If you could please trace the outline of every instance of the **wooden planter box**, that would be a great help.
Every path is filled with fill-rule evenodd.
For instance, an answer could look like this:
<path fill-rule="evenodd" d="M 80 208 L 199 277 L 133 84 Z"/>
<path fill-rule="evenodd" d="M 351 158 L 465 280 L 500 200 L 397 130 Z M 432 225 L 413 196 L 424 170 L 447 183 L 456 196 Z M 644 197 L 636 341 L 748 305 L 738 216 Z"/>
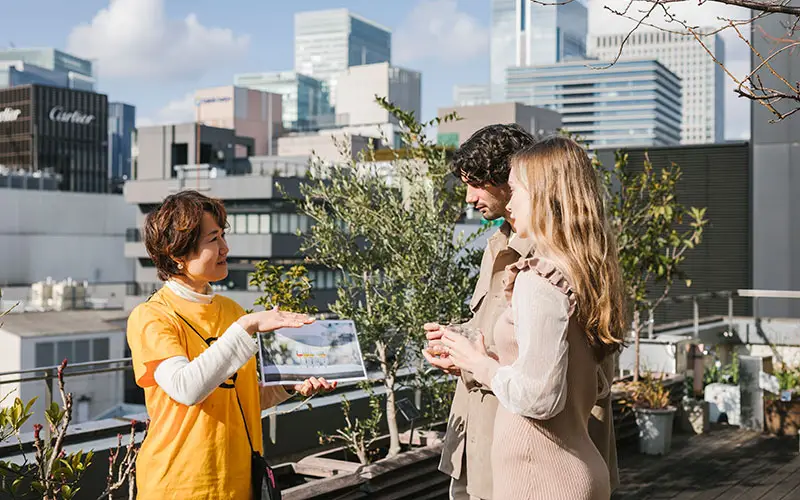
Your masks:
<path fill-rule="evenodd" d="M 780 436 L 796 436 L 800 427 L 800 400 L 796 400 L 789 402 L 777 400 L 765 400 L 765 425 L 767 432 Z"/>
<path fill-rule="evenodd" d="M 420 446 L 401 453 L 394 457 L 381 459 L 364 467 L 360 463 L 344 458 L 350 458 L 343 448 L 338 448 L 307 457 L 294 464 L 287 464 L 276 469 L 279 484 L 283 487 L 282 496 L 284 500 L 327 499 L 338 499 L 342 500 L 368 498 L 373 499 L 421 500 L 439 498 L 448 493 L 449 477 L 437 470 L 442 448 L 441 433 L 428 432 L 415 434 L 414 445 Z M 405 434 L 404 442 L 408 443 L 408 433 Z"/>

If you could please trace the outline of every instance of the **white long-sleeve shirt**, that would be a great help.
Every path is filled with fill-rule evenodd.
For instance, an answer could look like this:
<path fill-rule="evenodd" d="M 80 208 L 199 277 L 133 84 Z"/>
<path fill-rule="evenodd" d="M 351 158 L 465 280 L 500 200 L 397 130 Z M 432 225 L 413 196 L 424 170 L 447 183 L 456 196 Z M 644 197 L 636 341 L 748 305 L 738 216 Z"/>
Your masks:
<path fill-rule="evenodd" d="M 191 362 L 184 356 L 176 356 L 164 360 L 159 364 L 154 373 L 155 382 L 171 398 L 177 402 L 189 406 L 201 403 L 221 384 L 225 382 L 257 353 L 257 344 L 250 335 L 238 322 L 234 322 L 212 345 Z M 183 299 L 194 302 L 208 303 L 212 301 L 214 294 L 200 294 L 173 280 L 166 283 L 170 290 Z M 291 397 L 283 387 L 261 387 L 261 397 L 262 407 L 271 407 Z"/>

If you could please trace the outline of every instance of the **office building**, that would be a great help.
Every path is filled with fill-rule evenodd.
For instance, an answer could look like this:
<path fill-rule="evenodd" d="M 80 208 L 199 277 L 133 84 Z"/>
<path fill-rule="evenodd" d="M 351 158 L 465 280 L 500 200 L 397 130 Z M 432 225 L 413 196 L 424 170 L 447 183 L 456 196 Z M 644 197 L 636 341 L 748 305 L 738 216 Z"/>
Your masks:
<path fill-rule="evenodd" d="M 234 86 L 282 95 L 282 116 L 283 128 L 289 130 L 301 130 L 320 124 L 333 124 L 333 111 L 330 105 L 327 86 L 326 82 L 292 71 L 253 73 L 235 75 Z"/>
<path fill-rule="evenodd" d="M 797 194 L 800 190 L 800 119 L 797 114 L 774 123 L 776 116 L 757 101 L 751 101 L 751 131 L 753 171 L 752 180 L 753 206 L 752 225 L 753 285 L 756 289 L 800 291 L 800 263 L 797 258 L 800 253 L 800 205 Z M 774 41 L 786 36 L 787 26 L 792 26 L 797 20 L 795 16 L 773 14 L 754 21 L 752 40 L 755 50 L 764 58 L 770 58 L 771 69 L 762 66 L 755 74 L 763 88 L 788 91 L 786 86 L 772 71 L 789 82 L 800 82 L 800 59 L 794 51 L 784 50 L 779 54 L 771 56 L 784 46 Z M 785 299 L 762 299 L 758 304 L 761 315 L 779 317 L 800 317 L 800 301 Z M 786 113 L 798 108 L 798 102 L 785 99 L 772 105 L 780 112 Z M 756 68 L 764 62 L 753 53 L 750 67 Z M 790 3 L 798 7 L 799 2 L 795 0 Z"/>
<path fill-rule="evenodd" d="M 658 62 L 653 60 L 623 61 L 605 69 L 606 63 L 582 60 L 543 66 L 509 68 L 507 72 L 507 95 L 509 100 L 557 110 L 562 116 L 563 128 L 587 142 L 590 148 L 645 145 L 661 146 L 679 144 L 681 136 L 681 80 Z"/>
<path fill-rule="evenodd" d="M 29 85 L 0 90 L 0 165 L 13 169 L 54 173 L 60 177 L 59 189 L 65 191 L 100 193 L 108 193 L 108 105 L 106 96 L 98 93 L 36 85 Z"/>
<path fill-rule="evenodd" d="M 656 59 L 682 80 L 682 102 L 683 116 L 681 130 L 681 144 L 699 144 L 725 141 L 724 126 L 724 80 L 725 76 L 723 70 L 694 37 L 663 31 L 653 31 L 637 30 L 624 43 L 624 48 L 620 59 Z M 614 61 L 628 33 L 591 36 L 589 56 L 605 61 Z M 704 39 L 705 45 L 722 64 L 725 60 L 724 40 L 717 33 Z M 712 32 L 711 27 L 698 32 Z"/>
<path fill-rule="evenodd" d="M 490 46 L 490 94 L 493 101 L 513 100 L 505 96 L 505 81 L 507 68 L 521 66 L 536 66 L 549 65 L 574 59 L 584 59 L 586 55 L 586 41 L 588 30 L 588 18 L 587 9 L 582 2 L 567 2 L 560 5 L 548 5 L 538 4 L 529 0 L 492 0 Z"/>
<path fill-rule="evenodd" d="M 341 121 L 354 132 L 358 129 L 362 134 L 378 138 L 377 127 L 383 125 L 387 136 L 388 144 L 395 144 L 396 135 L 393 127 L 387 125 L 398 125 L 398 120 L 375 101 L 375 95 L 385 97 L 388 101 L 407 112 L 413 112 L 418 118 L 421 113 L 421 73 L 393 66 L 388 63 L 378 63 L 351 67 L 340 75 L 339 99 L 336 108 L 337 114 Z M 370 128 L 374 129 L 376 133 L 365 132 Z"/>
<path fill-rule="evenodd" d="M 557 133 L 561 126 L 561 117 L 559 113 L 550 109 L 530 106 L 513 102 L 441 108 L 437 111 L 440 118 L 455 112 L 459 115 L 460 120 L 439 123 L 437 141 L 439 145 L 457 147 L 464 143 L 474 132 L 486 126 L 500 123 L 505 124 L 515 123 L 536 136 L 542 137 Z"/>
<path fill-rule="evenodd" d="M 337 87 L 339 75 L 350 67 L 391 61 L 391 30 L 344 9 L 322 10 L 296 13 L 294 20 L 295 36 L 294 71 L 325 81 L 329 86 L 331 106 L 337 106 Z"/>
<path fill-rule="evenodd" d="M 0 50 L 0 88 L 32 84 L 48 85 L 68 88 L 78 90 L 93 91 L 96 83 L 94 76 L 92 62 L 52 48 L 11 48 Z"/>
<path fill-rule="evenodd" d="M 282 131 L 282 96 L 276 93 L 271 93 L 231 86 L 220 87 L 198 90 L 195 94 L 196 123 L 224 129 L 233 129 L 238 136 L 253 138 L 255 148 L 249 152 L 241 148 L 236 153 L 237 157 L 254 155 L 272 155 L 276 153 L 276 142 Z"/>
<path fill-rule="evenodd" d="M 251 138 L 238 136 L 233 129 L 215 127 L 193 123 L 139 127 L 135 134 L 135 152 L 132 179 L 141 181 L 148 180 L 177 178 L 179 174 L 179 167 L 199 164 L 220 167 L 219 172 L 236 170 L 238 161 L 253 154 L 255 141 Z"/>
<path fill-rule="evenodd" d="M 456 85 L 453 89 L 453 105 L 457 107 L 483 105 L 491 103 L 491 98 L 490 87 L 487 85 Z"/>
<path fill-rule="evenodd" d="M 108 114 L 109 118 L 108 131 L 109 165 L 109 177 L 112 192 L 121 193 L 122 184 L 132 176 L 132 159 L 133 141 L 135 133 L 136 111 L 134 106 L 118 102 L 113 102 L 108 104 Z"/>

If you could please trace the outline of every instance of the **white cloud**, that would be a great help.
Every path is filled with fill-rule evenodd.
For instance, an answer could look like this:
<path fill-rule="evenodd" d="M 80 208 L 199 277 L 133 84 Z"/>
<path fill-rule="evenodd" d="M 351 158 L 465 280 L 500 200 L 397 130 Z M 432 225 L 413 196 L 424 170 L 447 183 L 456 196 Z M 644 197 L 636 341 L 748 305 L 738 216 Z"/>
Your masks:
<path fill-rule="evenodd" d="M 692 2 L 669 3 L 669 9 L 673 16 L 690 26 L 720 29 L 728 23 L 727 19 L 750 19 L 749 10 L 713 2 L 705 2 L 700 5 Z M 628 4 L 628 0 L 588 0 L 590 35 L 626 33 L 635 26 L 635 22 L 612 13 L 606 7 L 622 12 Z M 725 134 L 727 139 L 748 139 L 750 124 L 750 101 L 739 98 L 732 92 L 736 85 L 729 76 L 725 75 Z M 732 29 L 726 29 L 721 33 L 725 46 L 725 64 L 734 76 L 741 79 L 750 71 L 750 50 Z M 647 20 L 649 24 L 677 31 L 683 31 L 681 24 L 671 23 L 656 9 Z M 652 2 L 636 1 L 628 11 L 629 16 L 639 19 L 652 7 Z M 749 27 L 745 26 L 741 28 L 743 36 L 748 37 Z M 640 29 L 653 29 L 643 25 Z"/>
<path fill-rule="evenodd" d="M 231 29 L 207 27 L 201 24 L 195 14 L 191 13 L 183 20 L 167 19 L 163 0 L 110 0 L 109 6 L 99 11 L 89 24 L 84 23 L 73 28 L 68 38 L 68 51 L 80 56 L 95 60 L 100 77 L 119 78 L 137 78 L 161 81 L 190 80 L 201 77 L 212 68 L 243 56 L 249 47 L 249 36 L 236 36 Z"/>
<path fill-rule="evenodd" d="M 185 123 L 195 121 L 195 106 L 194 93 L 190 92 L 180 98 L 171 100 L 163 107 L 157 111 L 153 117 L 144 117 L 137 120 L 136 126 L 140 127 L 165 124 L 178 123 Z"/>
<path fill-rule="evenodd" d="M 488 50 L 489 34 L 488 27 L 481 25 L 478 19 L 464 12 L 459 12 L 456 0 L 419 0 L 406 18 L 394 32 L 393 41 L 393 58 L 400 64 L 426 59 L 432 59 L 447 63 L 459 63 L 484 53 Z"/>

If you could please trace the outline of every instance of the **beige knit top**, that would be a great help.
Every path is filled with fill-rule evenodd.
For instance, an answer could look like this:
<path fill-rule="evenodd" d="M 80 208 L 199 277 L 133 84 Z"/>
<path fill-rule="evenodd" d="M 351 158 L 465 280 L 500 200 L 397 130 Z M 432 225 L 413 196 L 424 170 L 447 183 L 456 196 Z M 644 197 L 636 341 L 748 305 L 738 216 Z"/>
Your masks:
<path fill-rule="evenodd" d="M 594 357 L 587 336 L 575 317 L 576 297 L 564 275 L 549 261 L 534 256 L 509 266 L 506 290 L 511 306 L 499 319 L 494 333 L 500 366 L 489 372 L 492 388 L 500 404 L 495 422 L 492 456 L 493 498 L 507 500 L 607 500 L 611 494 L 608 466 L 588 435 L 588 421 L 594 402 L 608 392 L 608 385 Z"/>

